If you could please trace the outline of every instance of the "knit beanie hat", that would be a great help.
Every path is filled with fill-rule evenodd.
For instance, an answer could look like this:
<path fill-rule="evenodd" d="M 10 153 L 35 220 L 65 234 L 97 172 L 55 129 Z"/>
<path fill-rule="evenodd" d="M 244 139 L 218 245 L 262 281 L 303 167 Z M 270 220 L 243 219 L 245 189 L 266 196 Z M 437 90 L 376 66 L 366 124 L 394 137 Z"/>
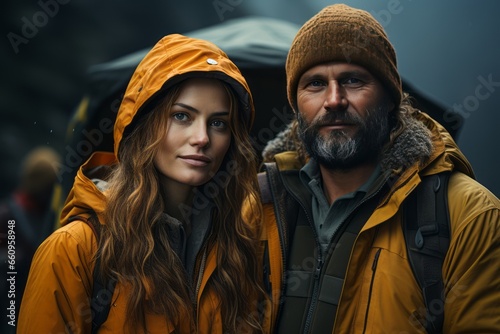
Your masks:
<path fill-rule="evenodd" d="M 402 96 L 402 90 L 401 79 L 397 69 L 397 63 L 395 51 L 383 28 L 370 13 L 341 4 L 337 4 L 326 7 L 306 22 L 299 30 L 290 48 L 286 63 L 287 87 L 288 100 L 293 109 L 297 112 L 297 85 L 304 72 L 319 64 L 335 61 L 339 61 L 356 64 L 364 67 L 380 80 L 386 88 L 396 105 L 400 104 Z"/>

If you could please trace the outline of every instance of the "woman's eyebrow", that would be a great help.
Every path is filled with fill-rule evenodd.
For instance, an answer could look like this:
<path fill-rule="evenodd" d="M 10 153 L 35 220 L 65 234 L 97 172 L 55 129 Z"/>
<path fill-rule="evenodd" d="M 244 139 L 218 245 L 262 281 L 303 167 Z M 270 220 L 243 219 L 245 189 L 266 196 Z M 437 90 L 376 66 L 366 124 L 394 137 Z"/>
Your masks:
<path fill-rule="evenodd" d="M 189 110 L 196 113 L 199 113 L 199 110 L 191 106 L 187 105 L 183 103 L 181 103 L 177 102 L 172 105 L 176 106 L 180 106 L 181 107 Z"/>
<path fill-rule="evenodd" d="M 173 104 L 175 106 L 179 106 L 183 108 L 187 109 L 195 113 L 199 113 L 199 110 L 189 105 L 184 104 L 184 103 L 177 102 Z M 217 112 L 211 113 L 212 116 L 224 116 L 229 115 L 229 111 L 221 111 Z"/>

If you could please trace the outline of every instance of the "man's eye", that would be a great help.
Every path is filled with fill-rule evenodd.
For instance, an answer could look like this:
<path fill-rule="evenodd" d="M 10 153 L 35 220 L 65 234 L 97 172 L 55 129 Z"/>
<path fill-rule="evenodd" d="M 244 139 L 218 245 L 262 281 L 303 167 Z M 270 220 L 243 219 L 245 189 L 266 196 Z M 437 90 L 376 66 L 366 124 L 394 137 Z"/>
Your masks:
<path fill-rule="evenodd" d="M 352 85 L 356 85 L 361 83 L 361 80 L 356 78 L 348 78 L 344 80 L 344 84 Z"/>
<path fill-rule="evenodd" d="M 323 85 L 322 81 L 318 80 L 314 80 L 310 82 L 309 85 L 311 86 L 318 87 Z"/>

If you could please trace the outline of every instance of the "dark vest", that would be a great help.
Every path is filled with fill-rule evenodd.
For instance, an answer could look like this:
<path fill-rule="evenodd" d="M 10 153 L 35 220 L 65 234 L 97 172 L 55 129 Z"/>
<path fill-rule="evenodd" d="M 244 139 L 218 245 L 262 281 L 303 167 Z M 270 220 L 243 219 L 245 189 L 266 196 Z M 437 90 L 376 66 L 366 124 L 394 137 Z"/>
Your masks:
<path fill-rule="evenodd" d="M 282 304 L 278 317 L 276 333 L 332 333 L 337 309 L 348 263 L 353 245 L 360 230 L 374 210 L 383 192 L 379 186 L 378 191 L 367 195 L 360 205 L 348 217 L 334 234 L 326 254 L 322 253 L 312 219 L 311 194 L 303 185 L 300 180 L 298 170 L 287 171 L 281 172 L 281 179 L 278 174 L 269 170 L 276 166 L 266 166 L 272 197 L 284 197 L 284 200 L 274 200 L 276 217 L 285 249 L 285 278 Z"/>

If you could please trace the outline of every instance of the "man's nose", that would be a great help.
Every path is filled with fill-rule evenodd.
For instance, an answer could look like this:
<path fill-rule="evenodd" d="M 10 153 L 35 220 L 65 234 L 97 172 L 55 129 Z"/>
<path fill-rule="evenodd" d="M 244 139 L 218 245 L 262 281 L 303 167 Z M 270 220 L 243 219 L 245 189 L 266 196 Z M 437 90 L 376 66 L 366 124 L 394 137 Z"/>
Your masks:
<path fill-rule="evenodd" d="M 326 93 L 324 104 L 324 108 L 329 111 L 345 110 L 348 104 L 348 102 L 345 93 L 345 89 L 336 81 L 331 80 L 327 88 Z"/>

